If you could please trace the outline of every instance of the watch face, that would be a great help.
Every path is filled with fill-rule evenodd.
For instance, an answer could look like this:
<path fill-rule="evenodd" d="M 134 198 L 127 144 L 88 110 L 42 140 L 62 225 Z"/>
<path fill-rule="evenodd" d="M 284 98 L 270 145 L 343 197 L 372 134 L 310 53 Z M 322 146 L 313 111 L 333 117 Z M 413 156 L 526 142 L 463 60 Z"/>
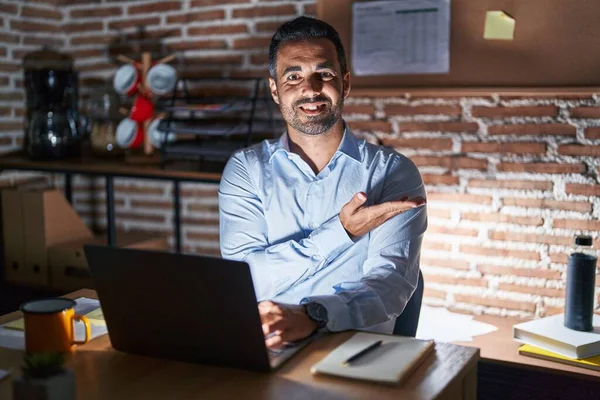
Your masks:
<path fill-rule="evenodd" d="M 317 322 L 327 322 L 328 316 L 327 309 L 322 305 L 318 303 L 310 303 L 308 306 L 308 312 L 309 316 Z"/>

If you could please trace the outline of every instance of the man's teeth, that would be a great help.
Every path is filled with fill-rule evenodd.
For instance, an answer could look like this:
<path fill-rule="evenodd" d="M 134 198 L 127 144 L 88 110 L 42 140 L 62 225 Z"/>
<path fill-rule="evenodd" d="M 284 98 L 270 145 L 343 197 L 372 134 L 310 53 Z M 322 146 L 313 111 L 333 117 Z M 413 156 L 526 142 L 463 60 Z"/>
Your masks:
<path fill-rule="evenodd" d="M 305 108 L 303 109 L 314 111 L 320 108 L 320 105 L 303 105 L 302 108 Z"/>

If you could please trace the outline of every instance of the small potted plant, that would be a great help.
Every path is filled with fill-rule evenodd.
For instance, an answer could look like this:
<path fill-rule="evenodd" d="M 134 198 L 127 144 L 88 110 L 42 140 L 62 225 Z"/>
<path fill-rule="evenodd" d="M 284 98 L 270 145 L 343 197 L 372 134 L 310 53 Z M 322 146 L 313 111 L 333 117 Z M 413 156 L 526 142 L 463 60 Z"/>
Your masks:
<path fill-rule="evenodd" d="M 58 353 L 33 353 L 24 356 L 24 364 L 22 368 L 22 376 L 18 377 L 13 380 L 13 394 L 14 400 L 75 400 L 75 381 L 73 371 L 64 368 L 64 360 L 62 354 Z"/>

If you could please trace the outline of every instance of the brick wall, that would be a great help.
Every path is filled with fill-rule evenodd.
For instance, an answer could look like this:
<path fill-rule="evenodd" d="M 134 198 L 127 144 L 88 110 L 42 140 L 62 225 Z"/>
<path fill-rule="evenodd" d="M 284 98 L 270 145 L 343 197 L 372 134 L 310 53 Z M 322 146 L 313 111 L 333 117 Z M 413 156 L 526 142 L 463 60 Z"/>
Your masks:
<path fill-rule="evenodd" d="M 480 95 L 405 94 L 387 95 L 365 92 L 348 99 L 344 115 L 356 133 L 394 148 L 412 158 L 420 168 L 428 190 L 430 225 L 423 248 L 422 267 L 426 280 L 425 302 L 468 312 L 529 317 L 559 313 L 563 305 L 566 255 L 574 233 L 592 233 L 599 248 L 600 187 L 599 183 L 600 147 L 600 97 L 596 94 L 562 94 L 558 91 L 541 94 L 506 95 L 491 93 Z M 266 49 L 273 31 L 281 22 L 303 14 L 315 15 L 314 1 L 204 0 L 164 1 L 39 0 L 22 2 L 10 1 L 0 4 L 0 151 L 12 151 L 22 144 L 23 95 L 20 62 L 24 53 L 46 43 L 73 54 L 81 77 L 81 98 L 112 77 L 115 69 L 114 54 L 138 34 L 136 26 L 144 23 L 146 36 L 164 52 L 176 52 L 179 61 L 175 65 L 197 74 L 235 76 L 266 74 Z M 171 233 L 171 186 L 157 182 L 118 179 L 116 198 L 118 226 L 128 229 L 140 229 Z M 215 185 L 187 184 L 183 186 L 183 211 L 186 251 L 218 254 L 218 214 Z M 76 209 L 91 223 L 103 224 L 103 181 L 78 177 L 74 183 Z"/>

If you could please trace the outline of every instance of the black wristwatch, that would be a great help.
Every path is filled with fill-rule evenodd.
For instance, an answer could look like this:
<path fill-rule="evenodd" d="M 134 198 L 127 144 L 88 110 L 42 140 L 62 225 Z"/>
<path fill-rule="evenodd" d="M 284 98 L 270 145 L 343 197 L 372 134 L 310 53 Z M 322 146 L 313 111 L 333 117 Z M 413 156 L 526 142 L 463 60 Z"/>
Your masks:
<path fill-rule="evenodd" d="M 309 302 L 304 305 L 307 316 L 313 321 L 317 324 L 317 330 L 323 330 L 326 326 L 328 322 L 328 313 L 326 308 L 322 304 L 315 302 Z"/>

